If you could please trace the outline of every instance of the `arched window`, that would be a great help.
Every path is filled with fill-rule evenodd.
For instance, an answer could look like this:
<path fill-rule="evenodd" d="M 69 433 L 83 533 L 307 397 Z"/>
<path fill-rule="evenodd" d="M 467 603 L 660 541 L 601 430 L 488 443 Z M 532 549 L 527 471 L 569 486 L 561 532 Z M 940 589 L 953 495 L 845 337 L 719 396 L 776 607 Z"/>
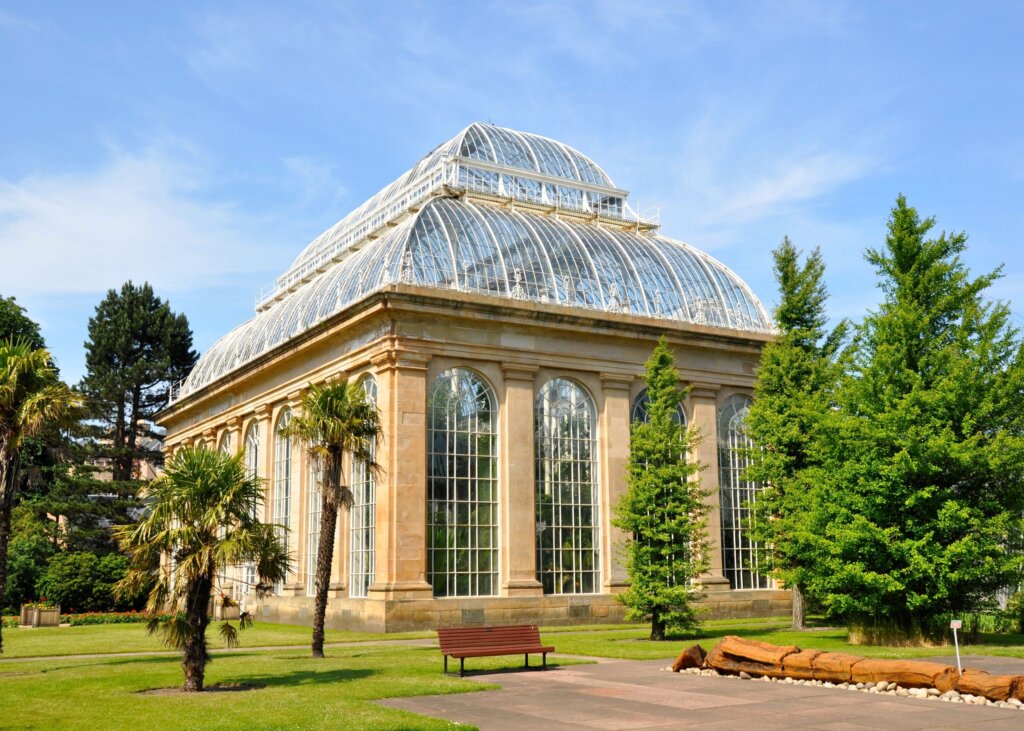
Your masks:
<path fill-rule="evenodd" d="M 742 451 L 751 447 L 752 443 L 745 434 L 742 426 L 752 400 L 747 396 L 738 394 L 729 397 L 719 415 L 718 434 L 720 477 L 721 542 L 724 576 L 728 578 L 732 589 L 759 589 L 770 588 L 771 583 L 768 577 L 757 573 L 756 545 L 750 541 L 743 526 L 751 514 L 748 505 L 756 499 L 758 484 L 742 479 L 749 464 L 749 457 Z"/>
<path fill-rule="evenodd" d="M 437 376 L 429 394 L 428 557 L 428 579 L 436 596 L 496 595 L 498 588 L 497 531 L 497 459 L 495 398 L 488 384 L 474 372 L 456 367 Z"/>
<path fill-rule="evenodd" d="M 260 446 L 259 427 L 259 422 L 254 420 L 247 429 L 243 442 L 244 462 L 249 477 L 259 477 Z M 249 562 L 244 565 L 242 573 L 242 582 L 240 593 L 242 597 L 247 596 L 255 587 L 258 581 L 255 564 Z M 252 507 L 254 514 L 258 508 L 258 504 L 254 504 Z"/>
<path fill-rule="evenodd" d="M 536 441 L 536 540 L 537 574 L 546 594 L 596 593 L 600 586 L 596 444 L 595 430 L 596 414 L 593 399 L 581 385 L 567 379 L 557 378 L 546 383 L 537 395 L 535 413 Z"/>
<path fill-rule="evenodd" d="M 221 453 L 231 455 L 232 453 L 232 435 L 231 431 L 225 431 L 221 436 L 218 446 L 218 449 Z"/>
<path fill-rule="evenodd" d="M 648 410 L 650 401 L 648 388 L 644 388 L 636 397 L 633 402 L 631 413 L 631 422 L 639 422 L 646 423 L 649 419 L 649 414 Z M 674 415 L 674 421 L 681 426 L 686 426 L 687 422 L 686 415 L 682 403 L 680 403 Z"/>
<path fill-rule="evenodd" d="M 322 512 L 322 472 L 319 468 L 316 460 L 309 458 L 308 488 L 308 504 L 307 549 L 306 588 L 308 596 L 315 596 L 316 571 L 320 532 L 320 523 Z"/>
<path fill-rule="evenodd" d="M 286 551 L 290 551 L 291 505 L 292 470 L 292 439 L 283 432 L 290 422 L 291 416 L 290 410 L 285 408 L 279 417 L 275 431 L 273 509 L 273 522 L 283 528 L 281 536 L 285 546 Z"/>
<path fill-rule="evenodd" d="M 350 597 L 366 597 L 369 586 L 373 583 L 375 571 L 375 531 L 376 485 L 374 475 L 365 462 L 358 460 L 352 465 L 352 501 L 350 512 Z M 367 375 L 360 383 L 368 402 L 377 404 L 377 385 L 373 375 Z"/>

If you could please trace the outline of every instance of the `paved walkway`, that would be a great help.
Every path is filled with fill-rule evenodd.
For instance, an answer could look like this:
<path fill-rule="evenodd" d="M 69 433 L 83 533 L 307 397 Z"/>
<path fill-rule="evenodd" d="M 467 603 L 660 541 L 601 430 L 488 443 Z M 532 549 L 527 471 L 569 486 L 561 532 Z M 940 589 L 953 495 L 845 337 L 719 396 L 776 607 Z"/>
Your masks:
<path fill-rule="evenodd" d="M 811 729 L 841 731 L 864 729 L 918 730 L 967 729 L 986 731 L 1024 730 L 1024 711 L 870 694 L 839 689 L 670 673 L 663 670 L 670 660 L 605 662 L 593 665 L 555 667 L 545 672 L 515 671 L 466 674 L 475 680 L 500 684 L 501 690 L 453 695 L 390 699 L 380 703 L 418 713 L 477 726 L 484 731 L 541 731 L 549 729 L 655 729 L 675 728 L 780 730 L 785 729 Z M 1024 673 L 1024 660 L 1009 658 L 967 657 L 964 664 L 996 672 Z"/>

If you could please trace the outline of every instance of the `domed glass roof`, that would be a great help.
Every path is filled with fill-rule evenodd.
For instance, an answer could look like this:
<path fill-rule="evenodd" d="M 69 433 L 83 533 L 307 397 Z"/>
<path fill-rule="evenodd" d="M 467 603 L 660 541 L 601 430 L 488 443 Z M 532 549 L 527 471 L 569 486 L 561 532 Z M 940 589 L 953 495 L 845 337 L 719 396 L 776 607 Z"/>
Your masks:
<path fill-rule="evenodd" d="M 476 123 L 425 157 L 411 170 L 312 243 L 259 306 L 257 315 L 216 342 L 201 358 L 175 397 L 185 395 L 213 382 L 371 294 L 398 283 L 560 305 L 616 315 L 624 313 L 744 331 L 769 332 L 772 324 L 766 310 L 744 283 L 724 265 L 691 246 L 663 237 L 633 214 L 625 203 L 625 191 L 617 190 L 597 165 L 573 149 L 545 138 Z M 371 223 L 362 226 L 369 212 Z"/>

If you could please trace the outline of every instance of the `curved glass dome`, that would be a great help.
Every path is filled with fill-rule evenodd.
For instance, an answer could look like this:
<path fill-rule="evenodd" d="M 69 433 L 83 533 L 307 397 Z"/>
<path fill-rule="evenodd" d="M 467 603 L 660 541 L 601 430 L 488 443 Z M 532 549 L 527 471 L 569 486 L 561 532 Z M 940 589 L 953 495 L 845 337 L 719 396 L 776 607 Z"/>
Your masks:
<path fill-rule="evenodd" d="M 544 137 L 476 122 L 429 153 L 412 168 L 312 242 L 258 302 L 256 316 L 219 340 L 203 355 L 174 398 L 193 392 L 295 337 L 369 295 L 397 283 L 468 292 L 616 314 L 624 313 L 751 332 L 771 332 L 769 315 L 744 283 L 725 266 L 691 246 L 657 235 L 655 225 L 635 213 L 626 203 L 627 192 L 617 188 L 597 164 L 573 148 Z"/>
<path fill-rule="evenodd" d="M 307 330 L 372 293 L 398 283 L 469 292 L 612 313 L 624 313 L 744 331 L 770 332 L 772 323 L 763 306 L 744 283 L 725 266 L 697 249 L 662 236 L 496 206 L 466 197 L 432 197 L 417 213 L 355 251 L 286 297 L 216 342 L 201 358 L 181 389 L 181 395 L 194 391 Z"/>

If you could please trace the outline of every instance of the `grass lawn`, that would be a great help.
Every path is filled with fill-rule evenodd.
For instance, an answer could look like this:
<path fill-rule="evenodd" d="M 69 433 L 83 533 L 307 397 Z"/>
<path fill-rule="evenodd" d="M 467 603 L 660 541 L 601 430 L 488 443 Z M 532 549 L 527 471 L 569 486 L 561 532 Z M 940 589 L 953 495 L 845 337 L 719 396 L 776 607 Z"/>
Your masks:
<path fill-rule="evenodd" d="M 440 657 L 436 649 L 370 645 L 330 650 L 325 660 L 313 661 L 306 651 L 257 651 L 219 656 L 207 667 L 206 684 L 249 683 L 265 687 L 242 692 L 214 692 L 198 694 L 148 695 L 137 692 L 155 688 L 181 687 L 182 671 L 178 657 L 141 657 L 61 660 L 22 660 L 0 663 L 0 726 L 6 728 L 115 729 L 233 729 L 250 728 L 445 729 L 455 725 L 376 705 L 375 698 L 467 692 L 496 687 L 442 675 Z M 506 666 L 516 658 L 479 659 L 474 668 Z"/>
<path fill-rule="evenodd" d="M 14 658 L 88 654 L 158 651 L 165 649 L 158 637 L 147 635 L 144 624 L 91 625 L 59 628 L 3 629 L 4 652 L 1 658 Z M 242 648 L 265 646 L 310 645 L 312 631 L 310 627 L 278 624 L 257 621 L 252 627 L 240 633 Z M 435 632 L 422 632 L 385 635 L 337 630 L 326 630 L 326 643 L 388 639 L 404 639 L 434 637 Z M 214 623 L 210 625 L 207 635 L 211 650 L 224 647 Z"/>
<path fill-rule="evenodd" d="M 544 641 L 555 646 L 560 653 L 628 659 L 658 659 L 674 657 L 685 647 L 697 643 L 709 650 L 725 635 L 736 635 L 780 645 L 796 645 L 804 649 L 846 652 L 867 657 L 906 658 L 948 655 L 954 651 L 952 645 L 936 647 L 894 647 L 847 644 L 847 631 L 842 628 L 826 628 L 797 631 L 789 630 L 789 619 L 764 620 L 708 620 L 697 633 L 672 635 L 664 642 L 652 642 L 648 639 L 650 632 L 649 625 L 633 625 L 628 628 L 604 626 L 591 632 L 566 632 L 561 628 L 550 628 L 542 633 Z M 982 636 L 981 644 L 961 645 L 961 654 L 973 654 L 1024 657 L 1024 634 L 990 634 Z"/>

